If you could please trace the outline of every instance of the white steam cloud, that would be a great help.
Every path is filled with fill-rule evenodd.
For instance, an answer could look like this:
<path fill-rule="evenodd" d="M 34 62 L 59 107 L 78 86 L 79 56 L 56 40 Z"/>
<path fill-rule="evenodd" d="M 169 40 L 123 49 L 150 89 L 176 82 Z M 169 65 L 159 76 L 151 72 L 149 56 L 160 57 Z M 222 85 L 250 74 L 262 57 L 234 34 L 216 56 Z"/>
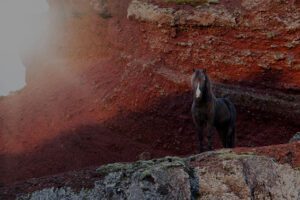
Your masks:
<path fill-rule="evenodd" d="M 48 10 L 48 5 L 47 0 L 0 0 L 0 95 L 7 95 L 10 91 L 14 91 L 22 88 L 25 84 L 25 69 L 21 61 L 20 52 L 29 51 L 37 42 L 41 36 L 44 24 L 42 18 Z"/>

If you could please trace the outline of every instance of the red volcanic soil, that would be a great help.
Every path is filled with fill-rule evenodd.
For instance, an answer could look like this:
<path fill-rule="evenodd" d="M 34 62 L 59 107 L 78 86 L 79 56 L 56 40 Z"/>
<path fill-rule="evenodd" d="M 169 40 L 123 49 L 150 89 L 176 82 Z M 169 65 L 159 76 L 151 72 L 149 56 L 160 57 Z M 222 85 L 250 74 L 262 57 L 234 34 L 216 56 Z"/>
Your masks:
<path fill-rule="evenodd" d="M 189 84 L 185 83 L 176 84 L 152 70 L 158 68 L 164 64 L 163 58 L 160 60 L 153 56 L 145 42 L 142 33 L 150 26 L 126 19 L 127 0 L 121 3 L 113 0 L 110 6 L 113 10 L 113 17 L 109 19 L 102 19 L 95 13 L 90 11 L 81 15 L 67 16 L 57 29 L 47 50 L 42 50 L 26 62 L 28 67 L 28 85 L 21 91 L 0 100 L 0 182 L 2 186 L 18 181 L 34 177 L 39 177 L 114 162 L 137 160 L 142 152 L 149 152 L 152 157 L 160 157 L 168 155 L 184 156 L 196 153 L 197 141 L 190 113 L 191 99 Z M 300 126 L 292 123 L 282 117 L 238 106 L 237 136 L 238 146 L 250 147 L 286 143 L 294 133 L 300 130 Z M 220 148 L 219 139 L 215 136 L 215 147 Z M 228 72 L 233 77 L 238 77 L 233 70 Z M 261 87 L 264 83 L 263 79 L 257 87 Z M 189 71 L 191 66 L 182 69 Z M 156 36 L 153 30 L 152 37 Z"/>

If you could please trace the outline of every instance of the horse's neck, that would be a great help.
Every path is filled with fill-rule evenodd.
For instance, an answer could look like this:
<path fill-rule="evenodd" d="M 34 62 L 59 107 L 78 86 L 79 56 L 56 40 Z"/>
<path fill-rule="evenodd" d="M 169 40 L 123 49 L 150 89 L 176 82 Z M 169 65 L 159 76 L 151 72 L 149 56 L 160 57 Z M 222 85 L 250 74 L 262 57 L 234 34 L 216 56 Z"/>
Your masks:
<path fill-rule="evenodd" d="M 208 101 L 214 101 L 216 98 L 214 94 L 213 94 L 211 82 L 208 76 L 206 76 L 205 91 L 205 93 L 204 98 Z"/>
<path fill-rule="evenodd" d="M 214 104 L 216 102 L 216 98 L 213 93 L 207 93 L 203 95 L 201 99 L 194 98 L 194 102 L 196 106 L 200 107 L 202 106 L 206 106 L 212 104 Z"/>
<path fill-rule="evenodd" d="M 206 77 L 207 79 L 205 85 L 205 87 L 203 95 L 201 99 L 194 99 L 195 104 L 198 106 L 206 106 L 206 105 L 215 103 L 216 99 L 216 98 L 212 91 L 211 84 L 211 83 L 208 77 Z"/>
<path fill-rule="evenodd" d="M 206 105 L 214 103 L 216 100 L 216 96 L 215 98 L 214 94 L 210 94 L 208 95 L 204 95 L 201 99 L 197 99 L 195 98 L 194 100 L 195 104 L 200 106 L 201 105 Z"/>

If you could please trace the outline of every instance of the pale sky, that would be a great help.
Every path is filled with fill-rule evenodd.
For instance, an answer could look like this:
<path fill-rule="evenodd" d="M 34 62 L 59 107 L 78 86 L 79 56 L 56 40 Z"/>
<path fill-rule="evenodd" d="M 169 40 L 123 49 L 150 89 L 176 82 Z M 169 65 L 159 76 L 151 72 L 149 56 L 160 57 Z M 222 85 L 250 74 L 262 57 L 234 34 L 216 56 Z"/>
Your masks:
<path fill-rule="evenodd" d="M 20 90 L 25 84 L 25 69 L 19 55 L 20 51 L 26 50 L 32 48 L 34 38 L 38 38 L 38 34 L 41 34 L 40 31 L 41 22 L 38 16 L 48 11 L 48 7 L 47 0 L 0 0 L 0 95 L 7 95 L 11 91 Z"/>

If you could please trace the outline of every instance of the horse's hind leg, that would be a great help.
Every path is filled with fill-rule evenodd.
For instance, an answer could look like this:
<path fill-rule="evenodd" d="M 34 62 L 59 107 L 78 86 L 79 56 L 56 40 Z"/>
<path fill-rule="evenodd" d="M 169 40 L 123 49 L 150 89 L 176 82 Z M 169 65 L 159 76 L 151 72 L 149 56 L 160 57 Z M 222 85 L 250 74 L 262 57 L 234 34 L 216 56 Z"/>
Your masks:
<path fill-rule="evenodd" d="M 208 146 L 208 150 L 212 150 L 212 139 L 213 135 L 212 128 L 209 124 L 207 127 L 207 134 Z"/>
<path fill-rule="evenodd" d="M 234 148 L 235 146 L 235 127 L 229 127 L 227 132 L 226 139 L 226 147 L 224 148 Z"/>
<path fill-rule="evenodd" d="M 218 134 L 219 134 L 219 138 L 221 139 L 222 144 L 224 148 L 227 148 L 227 134 L 228 130 L 223 128 L 217 128 Z"/>
<path fill-rule="evenodd" d="M 197 133 L 198 139 L 199 145 L 198 143 L 199 146 L 198 147 L 199 153 L 202 153 L 204 151 L 203 144 L 203 128 L 199 127 L 197 127 Z"/>
<path fill-rule="evenodd" d="M 199 149 L 198 147 L 200 153 L 204 152 L 203 143 L 203 133 L 198 133 Z"/>
<path fill-rule="evenodd" d="M 233 148 L 235 145 L 235 133 L 234 128 L 229 127 L 223 128 L 225 127 L 217 129 L 224 148 Z"/>

